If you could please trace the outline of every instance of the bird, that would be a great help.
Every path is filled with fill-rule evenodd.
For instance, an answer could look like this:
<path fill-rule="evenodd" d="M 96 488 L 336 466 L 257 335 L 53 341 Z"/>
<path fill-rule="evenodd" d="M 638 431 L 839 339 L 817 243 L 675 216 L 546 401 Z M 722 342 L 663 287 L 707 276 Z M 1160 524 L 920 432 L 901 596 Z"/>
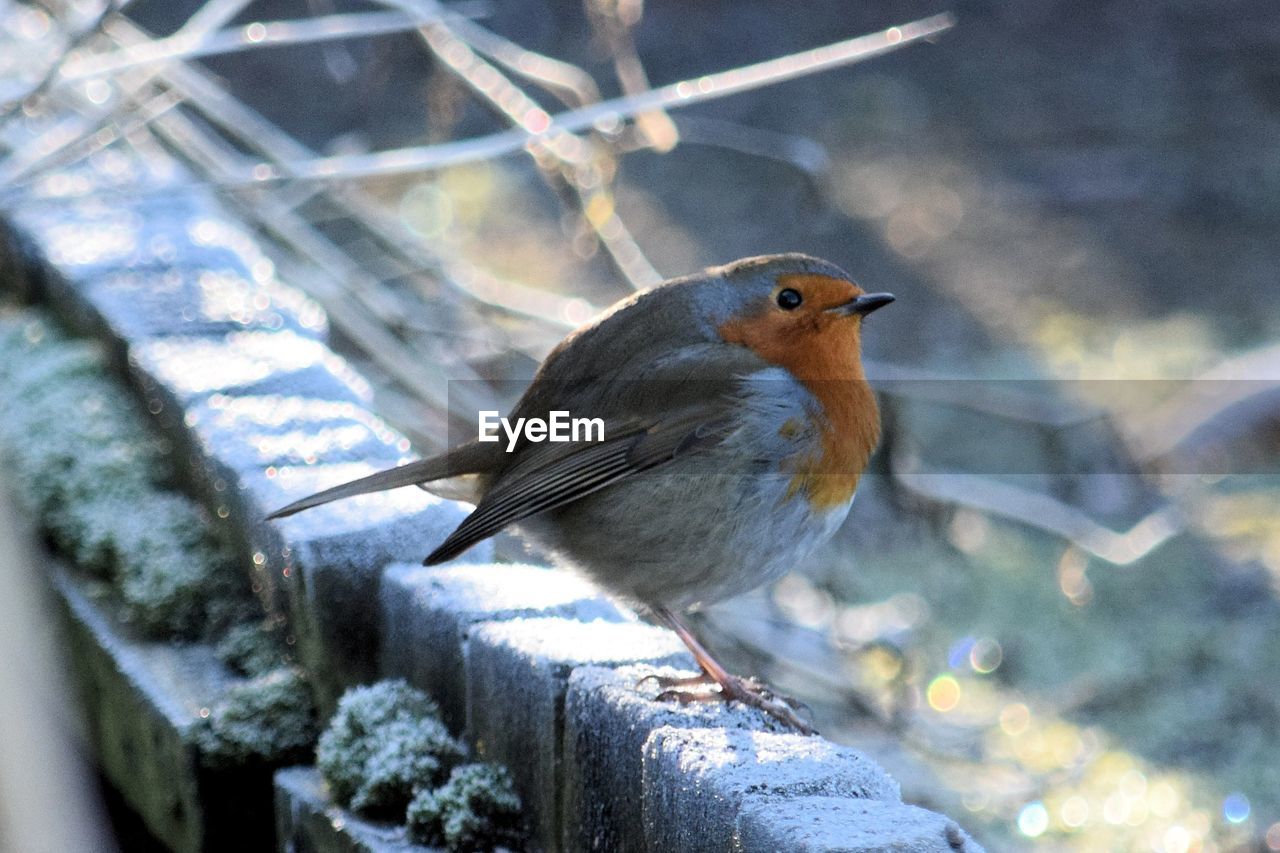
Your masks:
<path fill-rule="evenodd" d="M 546 418 L 555 411 L 601 420 L 603 431 L 567 442 L 533 441 L 527 430 L 510 442 L 472 439 L 441 453 L 318 492 L 269 514 L 272 520 L 351 496 L 413 485 L 473 503 L 475 508 L 423 562 L 429 566 L 455 558 L 477 543 L 509 527 L 607 592 L 671 628 L 688 647 L 701 670 L 696 677 L 659 679 L 668 699 L 743 701 L 802 733 L 815 729 L 759 680 L 732 675 L 697 640 L 684 614 L 774 581 L 799 565 L 843 523 L 881 432 L 878 406 L 861 364 L 861 327 L 866 316 L 895 300 L 890 293 L 867 293 L 844 271 L 828 261 L 796 252 L 747 258 L 653 286 L 622 300 L 566 336 L 544 360 L 507 419 Z"/>

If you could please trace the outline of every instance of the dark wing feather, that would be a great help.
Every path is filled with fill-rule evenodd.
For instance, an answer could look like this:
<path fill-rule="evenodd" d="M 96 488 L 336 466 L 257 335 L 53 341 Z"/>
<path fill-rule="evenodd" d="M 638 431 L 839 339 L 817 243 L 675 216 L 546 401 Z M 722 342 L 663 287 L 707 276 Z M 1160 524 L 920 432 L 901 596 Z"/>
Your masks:
<path fill-rule="evenodd" d="M 606 425 L 606 441 L 587 445 L 576 445 L 559 457 L 531 467 L 520 465 L 512 468 L 492 486 L 475 510 L 424 562 L 432 565 L 449 560 L 510 524 L 579 499 L 622 479 L 720 441 L 729 427 L 723 404 L 719 403 L 689 411 L 662 424 L 613 434 Z"/>

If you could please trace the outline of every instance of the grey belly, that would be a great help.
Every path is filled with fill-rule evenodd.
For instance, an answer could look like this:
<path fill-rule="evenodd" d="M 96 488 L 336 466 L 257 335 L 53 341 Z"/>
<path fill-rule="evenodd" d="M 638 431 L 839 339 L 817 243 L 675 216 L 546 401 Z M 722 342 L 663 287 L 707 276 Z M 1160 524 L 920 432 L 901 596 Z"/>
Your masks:
<path fill-rule="evenodd" d="M 835 530 L 848 508 L 819 516 L 809 511 L 803 495 L 787 496 L 789 476 L 779 473 L 775 463 L 757 462 L 742 463 L 737 453 L 723 458 L 709 457 L 687 474 L 660 467 L 634 476 L 573 503 L 521 523 L 521 531 L 606 590 L 635 604 L 681 609 L 718 601 L 747 591 L 790 571 Z"/>

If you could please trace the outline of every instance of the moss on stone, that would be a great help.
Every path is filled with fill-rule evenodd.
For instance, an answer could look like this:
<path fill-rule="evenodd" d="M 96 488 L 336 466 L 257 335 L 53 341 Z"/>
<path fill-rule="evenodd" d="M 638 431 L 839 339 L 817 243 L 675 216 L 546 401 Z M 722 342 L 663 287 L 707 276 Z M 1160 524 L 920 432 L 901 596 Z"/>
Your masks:
<path fill-rule="evenodd" d="M 437 790 L 421 790 L 409 804 L 406 817 L 411 838 L 425 844 L 444 845 L 451 851 L 469 851 L 492 850 L 498 847 L 521 849 L 524 835 L 521 814 L 521 804 L 508 771 L 504 768 L 487 764 L 467 764 L 455 768 L 446 783 Z"/>
<path fill-rule="evenodd" d="M 212 765 L 238 765 L 253 761 L 279 765 L 305 761 L 316 736 L 316 711 L 310 690 L 301 672 L 283 667 L 268 674 L 231 688 L 191 735 Z"/>
<path fill-rule="evenodd" d="M 243 675 L 255 676 L 264 674 L 288 663 L 288 656 L 283 650 L 281 631 L 269 622 L 260 620 L 255 622 L 251 621 L 233 625 L 216 645 L 216 654 L 225 664 Z"/>
<path fill-rule="evenodd" d="M 464 746 L 450 736 L 440 721 L 436 704 L 426 695 L 398 679 L 349 690 L 340 701 L 336 712 L 317 747 L 317 763 L 337 802 L 371 816 L 400 818 L 416 790 L 433 786 L 465 755 Z"/>
<path fill-rule="evenodd" d="M 410 801 L 418 790 L 439 785 L 445 779 L 450 769 L 464 757 L 464 750 L 461 744 L 450 736 L 443 724 L 437 719 L 423 718 L 415 721 L 399 720 L 379 729 L 372 738 L 372 751 L 365 762 L 361 783 L 353 795 L 350 803 L 352 810 L 367 816 L 401 820 Z"/>
<path fill-rule="evenodd" d="M 52 544 L 80 567 L 113 583 L 122 600 L 122 616 L 147 636 L 196 639 L 224 631 L 232 622 L 254 618 L 254 603 L 228 549 L 215 537 L 209 517 L 195 502 L 164 487 L 173 478 L 165 444 L 148 429 L 131 396 L 110 378 L 101 349 L 88 342 L 65 339 L 33 310 L 0 321 L 0 383 L 6 390 L 0 401 L 0 458 L 18 486 L 16 491 L 36 515 Z"/>

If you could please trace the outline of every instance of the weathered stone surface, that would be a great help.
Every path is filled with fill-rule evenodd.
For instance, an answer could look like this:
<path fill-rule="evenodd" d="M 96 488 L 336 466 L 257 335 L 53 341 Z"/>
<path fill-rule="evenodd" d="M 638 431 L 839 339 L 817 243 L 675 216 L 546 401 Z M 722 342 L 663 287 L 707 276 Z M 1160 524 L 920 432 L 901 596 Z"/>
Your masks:
<path fill-rule="evenodd" d="M 380 590 L 385 566 L 391 563 L 420 559 L 460 523 L 466 513 L 464 506 L 414 489 L 321 507 L 278 523 L 290 551 L 280 572 L 290 604 L 291 624 L 316 687 L 322 709 L 329 709 L 345 687 L 376 678 L 381 634 Z M 483 542 L 472 551 L 481 559 L 491 556 L 491 546 Z"/>
<path fill-rule="evenodd" d="M 747 796 L 742 803 L 734 849 L 749 853 L 753 851 L 841 851 L 847 853 L 980 853 L 982 849 L 955 822 L 944 816 L 918 807 L 890 801 L 823 796 L 811 796 L 780 799 L 769 797 Z"/>
<path fill-rule="evenodd" d="M 307 667 L 323 709 L 330 709 L 344 688 L 376 677 L 379 637 L 379 588 L 383 567 L 394 561 L 420 560 L 466 516 L 466 507 L 413 488 L 352 498 L 273 523 L 263 521 L 267 513 L 311 492 L 408 461 L 409 442 L 361 405 L 370 397 L 367 384 L 342 360 L 317 341 L 287 331 L 234 333 L 223 338 L 168 338 L 149 341 L 133 349 L 132 369 L 150 404 L 182 448 L 194 485 L 228 523 L 242 551 L 252 557 L 252 582 L 270 610 L 288 614 L 298 656 Z M 487 560 L 492 546 L 481 542 L 468 556 Z"/>
<path fill-rule="evenodd" d="M 231 682 L 230 675 L 208 646 L 133 641 L 127 638 L 66 572 L 54 570 L 52 578 L 64 625 L 65 646 L 84 714 L 89 741 L 103 771 L 131 807 L 141 815 L 151 833 L 177 851 L 269 848 L 272 839 L 270 769 L 264 766 L 208 767 L 190 735 Z"/>
<path fill-rule="evenodd" d="M 184 192 L 111 203 L 103 199 L 74 200 L 55 204 L 36 204 L 15 212 L 12 223 L 18 245 L 28 246 L 30 256 L 41 259 L 39 273 L 29 277 L 32 291 L 43 297 L 74 328 L 124 347 L 130 342 L 114 329 L 107 315 L 112 314 L 110 298 L 100 307 L 89 293 L 107 276 L 125 271 L 159 273 L 180 269 L 266 279 L 272 269 L 253 240 L 221 214 L 219 205 L 205 192 Z M 134 308 L 143 314 L 153 313 L 139 305 Z"/>
<path fill-rule="evenodd" d="M 299 291 L 266 274 L 259 281 L 233 270 L 212 270 L 185 264 L 170 267 L 126 269 L 105 272 L 85 282 L 81 291 L 119 335 L 130 340 L 170 336 L 218 336 L 238 331 L 258 330 L 269 332 L 286 330 L 308 337 L 323 337 L 327 329 L 323 310 Z"/>
<path fill-rule="evenodd" d="M 40 204 L 16 211 L 12 219 L 39 246 L 51 272 L 76 285 L 97 280 L 102 274 L 121 269 L 162 269 L 177 266 L 248 273 L 263 256 L 251 237 L 225 217 L 210 194 L 199 191 L 186 191 L 169 195 L 110 200 L 103 198 L 72 200 L 57 204 Z"/>
<path fill-rule="evenodd" d="M 440 704 L 442 716 L 451 729 L 458 732 L 466 726 L 466 672 L 464 654 L 471 626 L 479 623 L 538 616 L 581 620 L 623 621 L 629 617 L 601 596 L 590 583 L 569 573 L 535 566 L 497 563 L 480 563 L 428 568 L 411 564 L 388 567 L 381 590 L 382 614 L 381 670 L 384 676 L 405 678 L 413 685 L 430 693 Z"/>
<path fill-rule="evenodd" d="M 643 623 L 602 621 L 582 622 L 557 618 L 516 619 L 474 626 L 466 650 L 468 732 L 482 757 L 506 765 L 511 771 L 530 820 L 535 840 L 546 849 L 556 849 L 562 836 L 564 696 L 572 669 L 581 665 L 615 666 L 640 663 L 691 668 L 693 661 L 673 633 Z"/>
<path fill-rule="evenodd" d="M 312 768 L 284 768 L 275 774 L 275 813 L 278 850 L 296 853 L 428 853 L 431 849 L 409 841 L 405 827 L 367 821 L 337 806 L 330 798 L 320 774 Z"/>
<path fill-rule="evenodd" d="M 645 744 L 643 762 L 643 808 L 646 840 L 653 850 L 735 851 L 739 812 L 748 796 L 786 801 L 799 797 L 818 796 L 900 802 L 900 788 L 882 769 L 858 752 L 815 737 L 733 729 L 686 729 L 666 727 L 655 730 Z"/>
<path fill-rule="evenodd" d="M 760 712 L 735 703 L 715 702 L 682 704 L 654 699 L 662 688 L 649 675 L 683 676 L 695 674 L 691 671 L 642 667 L 619 668 L 579 667 L 570 674 L 565 703 L 564 769 L 564 850 L 647 851 L 641 807 L 644 745 L 651 732 L 661 727 L 694 728 L 722 728 L 761 731 L 783 731 L 781 724 Z"/>
<path fill-rule="evenodd" d="M 310 337 L 287 331 L 277 332 L 249 331 L 231 333 L 221 337 L 167 337 L 135 342 L 130 351 L 130 365 L 164 390 L 180 405 L 189 406 L 216 394 L 238 396 L 279 396 L 367 405 L 371 398 L 368 383 L 322 343 Z"/>

